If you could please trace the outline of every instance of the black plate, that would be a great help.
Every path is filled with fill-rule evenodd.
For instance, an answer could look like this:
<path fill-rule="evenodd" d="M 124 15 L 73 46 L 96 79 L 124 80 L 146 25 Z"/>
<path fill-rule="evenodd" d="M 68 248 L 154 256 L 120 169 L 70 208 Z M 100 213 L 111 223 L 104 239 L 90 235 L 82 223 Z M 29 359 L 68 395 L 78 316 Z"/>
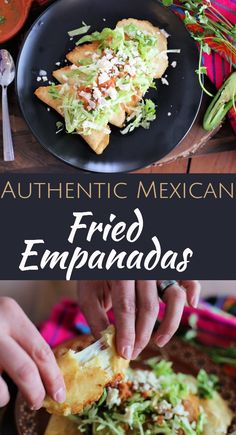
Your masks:
<path fill-rule="evenodd" d="M 34 135 L 45 148 L 60 159 L 74 166 L 88 171 L 103 172 L 121 172 L 134 170 L 148 165 L 160 159 L 174 148 L 183 138 L 191 127 L 199 108 L 202 94 L 195 71 L 198 63 L 198 53 L 195 44 L 186 30 L 182 22 L 168 9 L 160 5 L 157 0 L 58 0 L 43 13 L 33 25 L 26 38 L 19 56 L 17 72 L 17 91 L 20 104 L 23 114 Z M 83 21 L 92 26 L 90 31 L 101 30 L 105 27 L 114 27 L 118 20 L 129 17 L 149 20 L 155 25 L 163 28 L 171 35 L 168 39 L 168 49 L 182 49 L 180 54 L 169 54 L 169 62 L 177 61 L 177 68 L 169 67 L 167 71 L 169 86 L 158 83 L 158 91 L 154 93 L 154 99 L 158 106 L 156 119 L 148 131 L 140 128 L 131 134 L 121 136 L 119 129 L 113 128 L 109 145 L 101 156 L 97 156 L 79 136 L 62 133 L 55 135 L 55 123 L 60 117 L 53 111 L 48 112 L 46 106 L 35 98 L 33 93 L 38 86 L 36 79 L 40 69 L 46 70 L 50 79 L 50 72 L 57 68 L 54 64 L 58 61 L 64 61 L 66 53 L 74 47 L 74 41 L 70 41 L 67 31 L 79 27 Z"/>

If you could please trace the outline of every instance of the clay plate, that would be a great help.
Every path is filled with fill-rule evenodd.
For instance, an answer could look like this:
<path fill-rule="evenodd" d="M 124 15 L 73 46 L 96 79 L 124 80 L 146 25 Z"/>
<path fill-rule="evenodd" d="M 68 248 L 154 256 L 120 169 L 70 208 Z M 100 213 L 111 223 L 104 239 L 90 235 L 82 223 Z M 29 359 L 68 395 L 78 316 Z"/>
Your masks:
<path fill-rule="evenodd" d="M 23 26 L 28 16 L 29 11 L 32 4 L 33 0 L 12 0 L 7 3 L 2 0 L 2 4 L 0 7 L 0 14 L 7 18 L 4 23 L 0 25 L 0 43 L 3 43 L 10 39 L 18 33 Z"/>
<path fill-rule="evenodd" d="M 150 346 L 142 354 L 140 361 L 132 364 L 135 367 L 143 365 L 142 360 L 155 356 L 160 356 L 173 362 L 174 371 L 178 371 L 196 376 L 200 369 L 203 368 L 209 373 L 214 373 L 219 377 L 220 383 L 220 392 L 222 396 L 228 403 L 235 414 L 235 420 L 228 432 L 229 434 L 236 430 L 236 393 L 235 382 L 223 372 L 221 368 L 213 363 L 208 356 L 201 352 L 193 346 L 178 339 L 176 339 L 160 351 Z M 50 417 L 44 409 L 37 412 L 29 410 L 24 400 L 20 394 L 18 394 L 15 411 L 16 422 L 19 435 L 43 435 Z M 83 345 L 87 346 L 93 339 L 89 336 L 84 336 L 82 339 L 82 343 L 79 349 L 80 351 Z M 63 348 L 70 347 L 71 340 L 58 348 L 57 352 L 63 352 Z M 76 346 L 72 347 L 76 350 Z"/>

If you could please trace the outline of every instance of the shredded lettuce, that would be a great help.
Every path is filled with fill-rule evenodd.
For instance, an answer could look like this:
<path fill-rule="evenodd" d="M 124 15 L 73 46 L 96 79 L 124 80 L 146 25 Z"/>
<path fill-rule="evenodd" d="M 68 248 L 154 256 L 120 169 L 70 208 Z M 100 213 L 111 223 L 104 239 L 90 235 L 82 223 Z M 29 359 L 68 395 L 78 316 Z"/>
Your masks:
<path fill-rule="evenodd" d="M 69 31 L 68 30 L 68 35 L 71 37 L 73 37 L 81 35 L 86 33 L 90 30 L 91 26 L 89 25 L 84 25 L 79 28 Z"/>
<path fill-rule="evenodd" d="M 131 132 L 136 128 L 140 127 L 140 126 L 146 129 L 149 129 L 150 125 L 150 123 L 156 119 L 156 110 L 155 105 L 153 101 L 149 99 L 144 99 L 146 100 L 141 100 L 141 101 L 137 107 L 136 106 L 134 110 L 132 113 L 127 119 L 128 125 L 120 132 L 124 135 Z"/>
<path fill-rule="evenodd" d="M 137 391 L 134 390 L 132 396 L 125 399 L 121 400 L 119 404 L 115 401 L 111 406 L 106 402 L 107 394 L 106 388 L 98 402 L 88 407 L 80 414 L 72 418 L 78 425 L 78 429 L 82 432 L 97 434 L 101 432 L 105 435 L 125 435 L 128 430 L 136 435 L 153 435 L 157 434 L 166 435 L 172 435 L 177 433 L 181 429 L 185 435 L 201 435 L 203 431 L 206 416 L 201 406 L 197 420 L 190 423 L 182 400 L 192 394 L 191 387 L 191 378 L 183 374 L 177 374 L 173 371 L 171 362 L 156 358 L 152 358 L 145 362 L 153 370 L 142 373 L 138 371 L 130 369 L 127 374 L 127 381 L 136 382 L 140 382 L 140 386 L 136 387 Z M 202 383 L 207 384 L 207 391 L 209 395 L 209 389 L 213 390 L 215 383 L 215 378 L 201 370 L 198 377 L 198 386 L 202 392 Z M 153 375 L 149 376 L 151 372 L 158 382 L 152 389 Z M 143 391 L 147 391 L 147 395 L 143 394 Z M 145 383 L 145 378 L 150 384 Z"/>
<path fill-rule="evenodd" d="M 172 364 L 170 361 L 164 360 L 164 359 L 160 361 L 159 358 L 155 357 L 148 359 L 147 362 L 148 366 L 150 366 L 153 370 L 155 374 L 157 377 L 164 376 L 168 376 L 173 374 Z"/>
<path fill-rule="evenodd" d="M 125 27 L 105 28 L 100 32 L 97 31 L 83 36 L 77 41 L 76 45 L 94 41 L 98 42 L 98 47 L 96 52 L 86 58 L 79 61 L 76 67 L 64 72 L 68 80 L 72 78 L 78 89 L 82 86 L 91 89 L 91 98 L 89 98 L 89 110 L 76 92 L 72 95 L 57 89 L 52 85 L 49 91 L 53 99 L 62 98 L 61 108 L 65 118 L 66 132 L 71 133 L 79 133 L 83 135 L 89 135 L 96 131 L 110 132 L 108 125 L 114 113 L 118 113 L 122 105 L 129 106 L 135 96 L 139 98 L 145 95 L 149 88 L 157 88 L 153 76 L 153 71 L 158 53 L 157 42 L 157 36 L 148 32 L 140 30 L 135 24 L 131 23 Z M 126 134 L 139 127 L 150 128 L 150 123 L 156 119 L 156 110 L 154 102 L 149 99 L 142 99 L 136 107 L 130 106 L 131 113 L 126 117 L 127 124 L 121 133 Z M 106 55 L 106 49 L 118 60 L 115 67 L 119 74 L 115 76 L 114 88 L 107 93 L 103 90 L 102 98 L 98 105 L 93 98 L 93 89 L 98 87 L 98 77 L 100 70 L 101 57 L 104 57 L 103 63 L 107 62 Z M 82 27 L 68 32 L 70 36 L 76 36 L 88 31 L 90 27 L 83 23 Z M 133 69 L 135 73 L 125 71 L 125 67 Z"/>
<path fill-rule="evenodd" d="M 97 41 L 101 47 L 109 46 L 110 48 L 114 49 L 118 49 L 125 39 L 124 30 L 123 28 L 117 28 L 113 30 L 109 28 L 105 28 L 100 32 L 94 32 L 90 35 L 86 35 L 79 39 L 76 44 L 77 46 L 87 42 L 92 42 Z"/>
<path fill-rule="evenodd" d="M 196 428 L 196 433 L 197 435 L 201 435 L 203 431 L 205 422 L 206 422 L 206 415 L 204 411 L 202 410 L 199 415 L 198 418 Z"/>
<path fill-rule="evenodd" d="M 200 396 L 200 397 L 205 398 L 211 399 L 217 386 L 218 382 L 218 377 L 213 374 L 207 374 L 205 370 L 201 369 L 198 374 L 197 379 L 198 392 Z"/>
<path fill-rule="evenodd" d="M 48 92 L 53 99 L 57 99 L 60 98 L 59 92 L 55 84 L 52 84 L 50 87 Z"/>
<path fill-rule="evenodd" d="M 103 393 L 97 404 L 98 407 L 102 405 L 106 400 L 107 396 L 107 389 L 104 389 Z"/>

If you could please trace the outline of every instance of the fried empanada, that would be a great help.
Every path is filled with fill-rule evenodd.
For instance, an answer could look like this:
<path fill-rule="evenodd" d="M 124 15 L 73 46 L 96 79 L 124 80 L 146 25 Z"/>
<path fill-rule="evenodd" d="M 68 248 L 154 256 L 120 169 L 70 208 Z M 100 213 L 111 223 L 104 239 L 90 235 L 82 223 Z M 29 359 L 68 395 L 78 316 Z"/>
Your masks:
<path fill-rule="evenodd" d="M 146 31 L 156 36 L 157 36 L 157 46 L 159 53 L 155 60 L 155 68 L 153 71 L 153 77 L 158 79 L 162 77 L 168 66 L 167 45 L 167 39 L 165 35 L 161 31 L 158 27 L 153 26 L 149 21 L 133 19 L 132 17 L 128 19 L 123 19 L 117 23 L 117 27 L 124 27 L 130 24 L 134 24 L 142 31 Z"/>
<path fill-rule="evenodd" d="M 86 361 L 80 362 L 81 358 L 81 352 L 77 352 L 69 350 L 58 357 L 57 361 L 63 375 L 66 387 L 66 401 L 60 404 L 47 397 L 43 405 L 49 413 L 66 416 L 72 414 L 78 414 L 87 406 L 99 400 L 103 393 L 105 387 L 122 379 L 129 362 L 118 355 L 116 351 L 115 342 L 115 329 L 111 325 L 102 335 L 103 345 L 98 351 L 92 351 Z"/>
<path fill-rule="evenodd" d="M 107 146 L 109 144 L 109 140 L 110 134 L 106 133 L 102 130 L 93 132 L 91 135 L 81 135 L 82 137 L 93 150 L 97 154 L 101 154 Z M 44 87 L 40 87 L 35 91 L 35 95 L 42 101 L 55 110 L 62 116 L 64 117 L 62 106 L 62 98 L 53 98 L 49 91 L 51 88 L 49 85 Z M 63 85 L 59 85 L 55 87 L 60 91 Z M 107 124 L 104 128 L 108 128 Z"/>

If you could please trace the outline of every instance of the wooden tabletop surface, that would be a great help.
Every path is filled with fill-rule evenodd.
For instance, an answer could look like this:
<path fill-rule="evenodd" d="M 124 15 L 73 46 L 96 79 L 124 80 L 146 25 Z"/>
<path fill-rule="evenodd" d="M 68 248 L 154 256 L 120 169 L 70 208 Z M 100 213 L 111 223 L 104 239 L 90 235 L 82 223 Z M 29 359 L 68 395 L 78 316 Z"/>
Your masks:
<path fill-rule="evenodd" d="M 201 108 L 198 116 L 192 128 L 183 141 L 168 155 L 163 159 L 150 167 L 140 172 L 189 172 L 190 165 L 191 161 L 200 156 L 204 156 L 221 153 L 228 153 L 236 150 L 236 142 L 234 133 L 227 119 L 222 127 L 210 133 L 205 132 L 202 127 L 202 118 L 206 108 L 209 103 L 208 97 L 204 96 Z M 16 98 L 14 84 L 9 88 L 9 99 L 11 126 L 12 126 L 15 155 L 15 162 L 3 162 L 2 157 L 2 127 L 0 127 L 0 172 L 7 172 L 11 171 L 18 172 L 77 172 L 79 171 L 60 161 L 48 152 L 39 144 L 30 131 L 21 114 Z M 17 55 L 25 34 L 30 25 L 43 9 L 38 7 L 32 10 L 28 19 L 22 31 L 12 40 L 4 45 L 12 54 L 15 60 Z M 203 166 L 201 172 L 207 172 Z"/>

